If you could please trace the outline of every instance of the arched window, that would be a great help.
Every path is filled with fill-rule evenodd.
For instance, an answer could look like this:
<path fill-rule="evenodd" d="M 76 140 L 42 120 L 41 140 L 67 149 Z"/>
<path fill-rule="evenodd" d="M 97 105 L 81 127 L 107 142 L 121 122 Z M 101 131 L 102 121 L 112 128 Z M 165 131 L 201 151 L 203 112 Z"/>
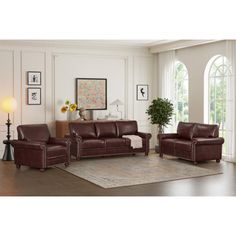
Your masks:
<path fill-rule="evenodd" d="M 233 121 L 231 112 L 232 112 L 233 101 L 230 87 L 233 85 L 231 84 L 232 78 L 232 69 L 227 58 L 221 55 L 217 55 L 212 58 L 208 63 L 205 74 L 205 105 L 206 103 L 205 112 L 205 121 L 211 124 L 218 124 L 220 128 L 219 135 L 225 139 L 225 143 L 223 147 L 223 154 L 226 156 L 230 156 L 232 153 L 232 125 Z"/>
<path fill-rule="evenodd" d="M 174 112 L 173 125 L 176 127 L 179 121 L 182 121 L 187 122 L 189 119 L 189 103 L 188 101 L 189 89 L 188 72 L 186 67 L 182 62 L 178 61 L 176 61 L 175 66 L 174 89 L 174 94 L 173 98 L 174 108 Z"/>

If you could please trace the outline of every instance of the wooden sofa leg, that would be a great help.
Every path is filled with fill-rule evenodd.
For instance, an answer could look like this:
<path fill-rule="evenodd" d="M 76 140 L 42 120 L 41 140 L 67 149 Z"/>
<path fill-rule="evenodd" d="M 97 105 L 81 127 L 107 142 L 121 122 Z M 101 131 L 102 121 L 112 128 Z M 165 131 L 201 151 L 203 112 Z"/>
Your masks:
<path fill-rule="evenodd" d="M 20 169 L 21 165 L 20 164 L 16 164 L 16 168 L 19 169 Z"/>
<path fill-rule="evenodd" d="M 194 165 L 197 165 L 199 163 L 196 161 L 194 161 Z"/>
<path fill-rule="evenodd" d="M 44 172 L 45 170 L 46 169 L 42 168 L 41 167 L 40 172 Z"/>
<path fill-rule="evenodd" d="M 219 163 L 220 163 L 220 159 L 217 159 L 216 162 Z"/>
<path fill-rule="evenodd" d="M 69 166 L 69 162 L 65 162 L 65 167 L 68 167 Z"/>
<path fill-rule="evenodd" d="M 159 153 L 159 157 L 162 158 L 163 158 L 163 153 Z"/>

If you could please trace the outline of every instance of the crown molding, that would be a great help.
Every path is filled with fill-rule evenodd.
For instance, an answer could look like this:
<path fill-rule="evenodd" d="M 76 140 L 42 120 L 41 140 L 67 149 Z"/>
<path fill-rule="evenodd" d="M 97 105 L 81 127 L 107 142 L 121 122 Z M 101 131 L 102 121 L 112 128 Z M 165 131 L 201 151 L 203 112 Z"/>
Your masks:
<path fill-rule="evenodd" d="M 150 53 L 158 53 L 166 51 L 175 50 L 190 47 L 206 44 L 216 42 L 222 40 L 177 40 L 172 42 L 160 45 L 153 46 L 149 48 Z"/>

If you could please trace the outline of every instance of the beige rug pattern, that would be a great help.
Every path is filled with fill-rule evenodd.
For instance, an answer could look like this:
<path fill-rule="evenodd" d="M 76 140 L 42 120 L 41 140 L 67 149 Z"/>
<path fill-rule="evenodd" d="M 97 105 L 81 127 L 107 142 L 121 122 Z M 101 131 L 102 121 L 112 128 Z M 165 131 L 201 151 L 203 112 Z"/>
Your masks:
<path fill-rule="evenodd" d="M 70 166 L 66 168 L 62 165 L 57 166 L 58 168 L 66 171 L 74 175 L 89 181 L 104 188 L 110 188 L 128 186 L 151 183 L 168 181 L 212 175 L 221 174 L 220 164 L 213 162 L 207 168 L 194 165 L 190 162 L 186 162 L 171 158 L 166 158 L 162 159 L 154 155 L 150 155 L 149 157 L 137 155 L 138 156 L 123 156 L 81 159 L 80 161 L 72 162 Z"/>

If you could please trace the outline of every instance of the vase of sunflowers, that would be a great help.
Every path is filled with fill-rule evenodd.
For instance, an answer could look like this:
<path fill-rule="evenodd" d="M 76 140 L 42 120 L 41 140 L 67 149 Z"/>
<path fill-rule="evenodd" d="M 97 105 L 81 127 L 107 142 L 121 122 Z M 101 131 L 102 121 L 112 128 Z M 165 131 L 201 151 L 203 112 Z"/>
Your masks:
<path fill-rule="evenodd" d="M 76 118 L 77 114 L 77 104 L 73 103 L 72 103 L 68 100 L 67 99 L 65 103 L 61 108 L 61 112 L 63 113 L 67 113 L 67 120 L 70 121 L 75 120 L 77 117 Z"/>

